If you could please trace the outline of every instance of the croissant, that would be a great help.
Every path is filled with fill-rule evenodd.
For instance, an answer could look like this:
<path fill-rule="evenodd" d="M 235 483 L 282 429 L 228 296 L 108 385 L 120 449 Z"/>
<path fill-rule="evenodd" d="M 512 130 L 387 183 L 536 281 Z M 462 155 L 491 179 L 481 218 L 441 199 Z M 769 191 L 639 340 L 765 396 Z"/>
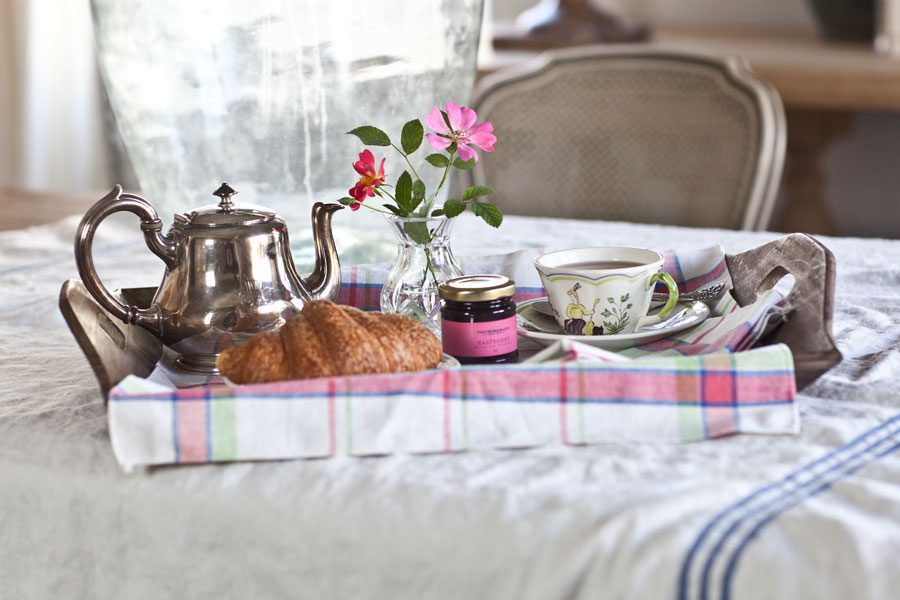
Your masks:
<path fill-rule="evenodd" d="M 418 371 L 435 367 L 442 358 L 441 341 L 425 327 L 408 317 L 396 314 L 374 312 L 370 313 L 324 300 L 308 302 L 299 314 L 290 317 L 278 331 L 255 334 L 244 345 L 227 349 L 218 357 L 217 365 L 222 375 L 237 384 L 255 383 L 345 375 Z"/>

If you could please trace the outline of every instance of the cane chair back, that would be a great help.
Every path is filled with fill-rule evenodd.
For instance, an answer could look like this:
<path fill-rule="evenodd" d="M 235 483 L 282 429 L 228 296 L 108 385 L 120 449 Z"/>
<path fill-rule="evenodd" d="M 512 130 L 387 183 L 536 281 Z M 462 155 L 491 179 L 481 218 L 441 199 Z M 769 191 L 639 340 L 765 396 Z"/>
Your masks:
<path fill-rule="evenodd" d="M 481 81 L 472 104 L 481 119 L 492 121 L 498 140 L 495 153 L 481 152 L 478 167 L 463 174 L 463 184 L 489 185 L 497 190 L 492 199 L 507 214 L 627 221 L 751 230 L 765 230 L 771 222 L 782 171 L 786 136 L 783 107 L 776 91 L 750 71 L 744 60 L 736 57 L 718 58 L 657 49 L 614 46 L 587 46 L 547 52 L 526 65 L 499 71 Z"/>

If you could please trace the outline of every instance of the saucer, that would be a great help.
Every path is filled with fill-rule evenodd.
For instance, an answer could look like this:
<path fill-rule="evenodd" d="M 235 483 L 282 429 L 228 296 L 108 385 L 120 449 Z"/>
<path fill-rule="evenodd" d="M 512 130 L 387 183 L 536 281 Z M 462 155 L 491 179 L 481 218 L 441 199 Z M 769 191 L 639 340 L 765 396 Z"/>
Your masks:
<path fill-rule="evenodd" d="M 562 339 L 570 339 L 611 351 L 616 351 L 651 342 L 698 325 L 708 317 L 711 309 L 701 301 L 687 302 L 680 302 L 669 318 L 658 324 L 646 327 L 637 332 L 625 334 L 599 335 L 586 336 L 582 335 L 572 335 L 564 333 L 552 316 L 538 310 L 536 306 L 541 306 L 548 301 L 545 297 L 519 303 L 517 307 L 517 330 L 519 335 L 547 345 Z"/>
<path fill-rule="evenodd" d="M 442 359 L 436 367 L 437 369 L 441 369 L 454 368 L 461 367 L 459 360 L 452 356 L 442 352 Z"/>

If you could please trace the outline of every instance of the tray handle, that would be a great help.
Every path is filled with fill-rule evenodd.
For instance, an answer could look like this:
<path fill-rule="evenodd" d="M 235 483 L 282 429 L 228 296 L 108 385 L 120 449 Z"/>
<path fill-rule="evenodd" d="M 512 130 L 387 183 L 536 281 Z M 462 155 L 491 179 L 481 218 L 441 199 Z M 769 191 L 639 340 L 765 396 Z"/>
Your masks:
<path fill-rule="evenodd" d="M 803 388 L 840 361 L 842 356 L 835 343 L 832 333 L 835 279 L 835 259 L 830 250 L 813 237 L 802 233 L 794 233 L 725 258 L 734 284 L 732 294 L 741 306 L 754 302 L 760 293 L 769 289 L 786 273 L 793 275 L 797 281 L 786 299 L 793 309 L 786 322 L 762 340 L 760 344 L 784 343 L 790 348 L 794 359 L 798 389 Z"/>

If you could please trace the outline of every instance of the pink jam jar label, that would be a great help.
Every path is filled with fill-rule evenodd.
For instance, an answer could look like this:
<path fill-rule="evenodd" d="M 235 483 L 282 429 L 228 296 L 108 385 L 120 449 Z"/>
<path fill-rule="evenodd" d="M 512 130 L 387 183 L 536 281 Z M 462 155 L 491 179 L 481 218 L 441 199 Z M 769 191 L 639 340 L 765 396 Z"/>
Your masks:
<path fill-rule="evenodd" d="M 512 316 L 501 320 L 485 322 L 456 322 L 445 319 L 441 320 L 443 351 L 450 355 L 458 357 L 478 357 L 499 356 L 507 354 L 517 350 L 516 318 Z"/>

